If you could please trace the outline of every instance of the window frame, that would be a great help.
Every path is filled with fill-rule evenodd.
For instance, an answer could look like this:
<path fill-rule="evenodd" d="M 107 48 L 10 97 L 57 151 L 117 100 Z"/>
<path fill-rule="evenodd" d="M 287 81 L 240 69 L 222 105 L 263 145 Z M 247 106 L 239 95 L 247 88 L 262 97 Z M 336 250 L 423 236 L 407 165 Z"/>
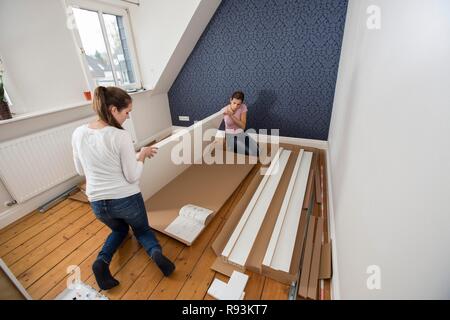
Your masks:
<path fill-rule="evenodd" d="M 136 49 L 130 19 L 128 8 L 112 4 L 102 3 L 90 0 L 64 0 L 67 14 L 73 17 L 73 13 L 72 8 L 77 8 L 96 12 L 98 13 L 100 25 L 102 30 L 102 34 L 105 44 L 109 60 L 110 60 L 115 86 L 119 87 L 126 90 L 141 89 L 143 88 Z M 117 82 L 117 78 L 111 52 L 111 49 L 106 31 L 103 14 L 109 14 L 123 17 L 123 22 L 127 44 L 129 51 L 135 79 L 135 82 L 125 85 L 119 85 Z M 92 92 L 97 86 L 97 85 L 90 71 L 89 66 L 78 29 L 73 27 L 72 31 L 75 43 L 79 52 L 84 74 L 89 87 Z"/>

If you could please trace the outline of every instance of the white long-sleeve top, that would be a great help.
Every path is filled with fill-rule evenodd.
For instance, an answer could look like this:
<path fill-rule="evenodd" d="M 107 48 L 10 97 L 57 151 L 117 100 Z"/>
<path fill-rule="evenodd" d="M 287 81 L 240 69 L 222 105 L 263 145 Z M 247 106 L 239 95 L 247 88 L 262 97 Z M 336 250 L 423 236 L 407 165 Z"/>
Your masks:
<path fill-rule="evenodd" d="M 139 183 L 139 179 L 143 170 L 143 163 L 137 160 L 131 137 L 127 131 L 108 126 L 101 129 L 90 129 L 87 124 L 77 128 L 72 135 L 72 143 L 74 160 L 76 171 L 81 175 L 86 177 L 86 191 L 89 201 L 105 200 L 112 199 L 118 199 L 130 196 L 140 192 Z"/>

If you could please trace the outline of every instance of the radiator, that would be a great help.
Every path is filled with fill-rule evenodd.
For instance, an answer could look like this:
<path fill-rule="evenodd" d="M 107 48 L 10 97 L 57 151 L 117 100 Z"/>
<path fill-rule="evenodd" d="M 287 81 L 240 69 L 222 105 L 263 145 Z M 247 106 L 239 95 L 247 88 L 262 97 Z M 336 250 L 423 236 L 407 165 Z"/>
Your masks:
<path fill-rule="evenodd" d="M 16 139 L 0 143 L 0 177 L 9 193 L 18 203 L 22 203 L 35 196 L 50 189 L 67 180 L 77 175 L 74 165 L 72 152 L 71 139 L 73 131 L 79 126 L 87 123 L 93 118 L 87 118 L 81 120 L 23 137 Z"/>

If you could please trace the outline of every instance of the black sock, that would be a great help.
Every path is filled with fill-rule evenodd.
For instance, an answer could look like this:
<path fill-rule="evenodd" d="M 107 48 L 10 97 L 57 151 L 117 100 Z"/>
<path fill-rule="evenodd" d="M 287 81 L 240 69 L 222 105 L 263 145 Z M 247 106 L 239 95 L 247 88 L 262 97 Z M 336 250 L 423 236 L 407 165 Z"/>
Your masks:
<path fill-rule="evenodd" d="M 155 250 L 152 254 L 152 258 L 153 260 L 157 265 L 166 277 L 170 275 L 175 270 L 175 266 L 168 258 L 164 256 L 160 250 Z"/>
<path fill-rule="evenodd" d="M 107 263 L 100 259 L 99 259 L 94 262 L 92 269 L 96 279 L 97 283 L 102 290 L 108 290 L 118 285 L 119 283 L 120 282 L 115 279 L 114 279 L 110 272 L 109 267 Z"/>

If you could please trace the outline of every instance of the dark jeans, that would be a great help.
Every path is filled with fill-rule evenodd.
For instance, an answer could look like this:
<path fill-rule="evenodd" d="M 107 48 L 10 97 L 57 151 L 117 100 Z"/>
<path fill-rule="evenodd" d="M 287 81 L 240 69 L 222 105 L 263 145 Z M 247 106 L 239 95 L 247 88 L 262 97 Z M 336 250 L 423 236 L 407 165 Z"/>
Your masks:
<path fill-rule="evenodd" d="M 257 143 L 246 133 L 232 134 L 226 133 L 226 137 L 227 149 L 232 152 L 242 154 L 255 156 L 259 156 L 259 147 Z"/>
<path fill-rule="evenodd" d="M 102 200 L 91 202 L 91 206 L 96 217 L 110 228 L 112 232 L 108 237 L 104 245 L 97 258 L 102 260 L 109 264 L 114 254 L 126 237 L 131 226 L 135 236 L 139 242 L 151 257 L 154 250 L 161 250 L 161 247 L 154 233 L 149 225 L 147 214 L 141 192 L 125 198 L 109 200 Z"/>

